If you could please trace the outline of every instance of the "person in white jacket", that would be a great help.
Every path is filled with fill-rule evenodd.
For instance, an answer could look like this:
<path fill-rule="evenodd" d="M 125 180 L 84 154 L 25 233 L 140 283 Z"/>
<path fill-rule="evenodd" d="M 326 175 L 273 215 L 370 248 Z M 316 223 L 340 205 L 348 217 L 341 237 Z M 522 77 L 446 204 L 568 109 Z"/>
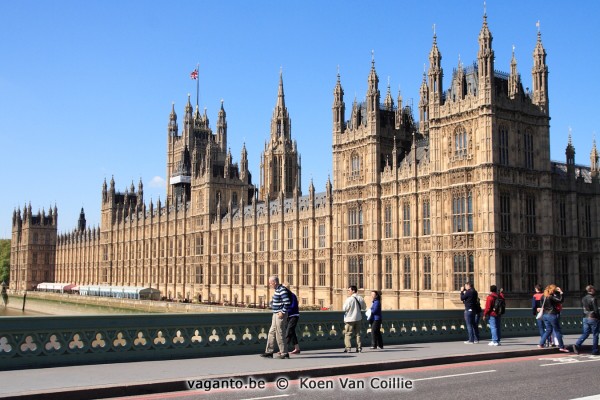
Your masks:
<path fill-rule="evenodd" d="M 347 288 L 349 296 L 345 301 L 343 307 L 344 312 L 345 334 L 344 341 L 345 347 L 344 352 L 350 353 L 352 348 L 351 341 L 352 335 L 356 334 L 357 352 L 361 352 L 362 350 L 360 331 L 362 320 L 362 310 L 366 310 L 366 304 L 363 298 L 357 294 L 357 286 L 352 285 Z"/>

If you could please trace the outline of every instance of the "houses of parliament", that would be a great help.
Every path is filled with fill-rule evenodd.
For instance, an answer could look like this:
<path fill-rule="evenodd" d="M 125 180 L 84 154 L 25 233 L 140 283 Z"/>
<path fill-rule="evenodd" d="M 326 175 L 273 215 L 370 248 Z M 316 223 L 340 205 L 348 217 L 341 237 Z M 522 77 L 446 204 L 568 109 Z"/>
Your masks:
<path fill-rule="evenodd" d="M 428 68 L 422 78 L 418 111 L 404 104 L 400 94 L 394 99 L 389 89 L 382 95 L 373 58 L 365 98 L 346 105 L 341 76 L 333 83 L 332 132 L 333 171 L 322 192 L 310 184 L 306 193 L 301 188 L 301 158 L 294 138 L 281 75 L 268 138 L 261 155 L 258 182 L 252 180 L 245 145 L 236 163 L 227 143 L 227 115 L 222 102 L 213 131 L 207 115 L 188 101 L 181 118 L 172 107 L 167 124 L 167 195 L 165 201 L 145 203 L 142 183 L 117 192 L 113 178 L 101 188 L 101 222 L 97 228 L 87 227 L 83 209 L 77 227 L 65 234 L 57 231 L 58 209 L 33 213 L 30 205 L 14 210 L 12 225 L 10 289 L 31 291 L 39 282 L 67 282 L 80 285 L 144 286 L 159 289 L 166 299 L 242 304 L 267 304 L 271 297 L 267 277 L 277 274 L 298 296 L 301 306 L 342 307 L 348 285 L 357 285 L 361 294 L 380 289 L 385 309 L 437 309 L 462 307 L 457 291 L 469 279 L 481 293 L 494 283 L 505 290 L 509 306 L 528 306 L 534 285 L 555 283 L 577 298 L 587 284 L 600 283 L 600 202 L 599 155 L 594 141 L 588 168 L 575 163 L 575 150 L 569 137 L 563 162 L 550 161 L 550 107 L 546 53 L 539 30 L 533 51 L 532 90 L 524 89 L 513 51 L 509 73 L 496 70 L 492 38 L 485 14 L 478 38 L 477 61 L 453 68 L 449 87 L 443 88 L 442 54 L 433 35 Z"/>

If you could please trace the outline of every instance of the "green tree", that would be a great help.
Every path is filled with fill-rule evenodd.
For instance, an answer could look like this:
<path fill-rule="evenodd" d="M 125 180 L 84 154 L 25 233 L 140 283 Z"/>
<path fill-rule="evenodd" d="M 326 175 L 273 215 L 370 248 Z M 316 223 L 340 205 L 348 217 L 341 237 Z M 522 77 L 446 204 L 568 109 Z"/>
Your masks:
<path fill-rule="evenodd" d="M 9 280 L 10 266 L 10 239 L 0 239 L 0 284 L 5 281 L 8 285 Z"/>

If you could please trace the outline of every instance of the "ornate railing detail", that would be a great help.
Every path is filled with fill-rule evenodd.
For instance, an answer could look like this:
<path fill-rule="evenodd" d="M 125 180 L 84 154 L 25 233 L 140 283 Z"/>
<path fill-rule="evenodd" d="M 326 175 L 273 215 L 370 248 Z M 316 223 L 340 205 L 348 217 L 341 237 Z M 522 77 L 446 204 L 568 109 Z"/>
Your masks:
<path fill-rule="evenodd" d="M 257 353 L 264 351 L 271 320 L 269 313 L 222 313 L 218 314 L 185 314 L 90 316 L 54 316 L 8 317 L 2 318 L 2 329 L 0 333 L 0 369 L 16 369 L 34 366 L 40 367 L 98 363 L 217 356 Z M 467 335 L 462 310 L 439 310 L 383 311 L 382 333 L 386 344 L 402 344 L 422 342 L 464 340 Z M 321 312 L 302 312 L 298 327 L 298 336 L 303 350 L 343 347 L 344 327 L 342 312 L 333 311 Z M 503 337 L 520 336 L 536 336 L 538 332 L 535 320 L 529 309 L 508 309 L 501 321 Z M 579 309 L 564 309 L 561 318 L 564 333 L 579 333 L 582 328 L 582 316 Z M 483 321 L 479 321 L 482 339 L 490 338 L 489 326 Z M 371 333 L 366 321 L 361 332 L 367 341 Z"/>

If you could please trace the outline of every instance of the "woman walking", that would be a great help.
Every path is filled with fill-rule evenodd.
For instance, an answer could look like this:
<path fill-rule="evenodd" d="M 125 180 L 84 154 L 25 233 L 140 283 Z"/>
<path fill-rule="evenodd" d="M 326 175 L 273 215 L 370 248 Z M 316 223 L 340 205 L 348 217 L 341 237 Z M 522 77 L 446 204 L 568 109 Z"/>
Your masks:
<path fill-rule="evenodd" d="M 371 325 L 371 336 L 372 340 L 371 345 L 371 349 L 376 349 L 378 348 L 383 349 L 382 335 L 380 330 L 382 321 L 381 306 L 381 296 L 378 291 L 372 291 L 371 294 L 372 301 L 371 310 L 370 308 L 371 314 L 368 320 Z"/>
<path fill-rule="evenodd" d="M 543 298 L 542 296 L 543 313 L 543 319 L 545 327 L 545 331 L 538 345 L 538 348 L 544 348 L 544 344 L 551 334 L 558 340 L 559 351 L 568 353 L 570 351 L 565 348 L 563 341 L 559 318 L 560 311 L 562 308 L 562 303 L 564 299 L 562 289 L 553 284 L 549 284 L 545 289 Z"/>

